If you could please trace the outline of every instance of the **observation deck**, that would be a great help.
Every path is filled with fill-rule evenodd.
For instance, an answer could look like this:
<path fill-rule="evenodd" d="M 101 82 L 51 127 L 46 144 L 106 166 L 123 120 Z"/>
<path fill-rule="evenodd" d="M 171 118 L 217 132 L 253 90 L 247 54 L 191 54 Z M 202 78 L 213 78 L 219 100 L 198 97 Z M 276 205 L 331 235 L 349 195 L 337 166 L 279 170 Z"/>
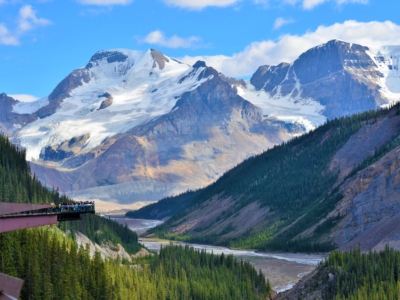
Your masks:
<path fill-rule="evenodd" d="M 65 221 L 80 220 L 82 214 L 95 214 L 95 206 L 94 202 L 85 202 L 81 203 L 77 202 L 78 203 L 66 203 L 54 205 L 27 204 L 11 203 L 0 203 L 0 233 L 27 228 L 55 224 L 59 222 Z"/>

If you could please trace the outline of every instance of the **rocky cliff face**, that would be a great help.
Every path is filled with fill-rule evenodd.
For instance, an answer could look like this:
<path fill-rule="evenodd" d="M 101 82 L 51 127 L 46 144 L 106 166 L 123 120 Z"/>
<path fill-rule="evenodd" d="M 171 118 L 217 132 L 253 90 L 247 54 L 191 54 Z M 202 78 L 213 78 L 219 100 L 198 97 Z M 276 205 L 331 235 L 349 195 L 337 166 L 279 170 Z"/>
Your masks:
<path fill-rule="evenodd" d="M 348 249 L 360 245 L 363 250 L 375 249 L 376 250 L 382 250 L 387 243 L 395 248 L 400 249 L 400 235 L 399 237 L 400 226 L 400 148 L 398 147 L 377 162 L 364 170 L 359 172 L 345 183 L 341 189 L 344 197 L 333 214 L 340 214 L 344 217 L 337 226 L 331 236 L 344 249 Z"/>

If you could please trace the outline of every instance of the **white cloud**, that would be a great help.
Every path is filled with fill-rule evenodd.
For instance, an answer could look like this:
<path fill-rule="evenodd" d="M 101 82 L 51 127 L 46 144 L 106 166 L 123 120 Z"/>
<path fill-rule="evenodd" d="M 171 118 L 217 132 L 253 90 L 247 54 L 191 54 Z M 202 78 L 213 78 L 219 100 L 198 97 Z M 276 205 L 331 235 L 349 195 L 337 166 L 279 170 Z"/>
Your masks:
<path fill-rule="evenodd" d="M 296 22 L 292 19 L 287 19 L 280 17 L 276 19 L 274 23 L 273 29 L 275 30 L 280 28 L 281 27 L 285 25 L 290 24 Z"/>
<path fill-rule="evenodd" d="M 36 13 L 30 5 L 25 5 L 20 9 L 19 14 L 19 24 L 18 28 L 21 33 L 24 32 L 29 31 L 35 28 L 35 27 L 44 26 L 51 24 L 51 21 L 43 18 L 37 18 Z"/>
<path fill-rule="evenodd" d="M 77 0 L 78 3 L 85 5 L 96 5 L 103 6 L 120 5 L 127 5 L 131 3 L 133 1 L 131 0 Z"/>
<path fill-rule="evenodd" d="M 176 35 L 169 38 L 165 37 L 164 33 L 158 30 L 150 32 L 145 38 L 139 40 L 140 42 L 145 43 L 161 46 L 171 48 L 193 48 L 198 46 L 202 41 L 201 37 L 195 36 L 191 36 L 187 38 L 183 38 Z"/>
<path fill-rule="evenodd" d="M 242 0 L 163 0 L 163 2 L 169 5 L 184 8 L 192 9 L 196 10 L 200 10 L 204 8 L 209 6 L 224 7 L 232 5 L 237 3 L 241 1 Z"/>
<path fill-rule="evenodd" d="M 317 6 L 324 3 L 325 2 L 327 1 L 325 0 L 303 0 L 303 4 L 302 4 L 304 9 L 312 9 Z"/>
<path fill-rule="evenodd" d="M 32 95 L 26 94 L 14 94 L 12 95 L 7 95 L 13 98 L 22 102 L 32 102 L 40 98 L 37 97 Z"/>
<path fill-rule="evenodd" d="M 369 0 L 336 0 L 336 2 L 340 5 L 342 4 L 353 3 L 368 4 L 369 2 Z"/>
<path fill-rule="evenodd" d="M 331 1 L 335 2 L 337 5 L 341 5 L 350 3 L 367 4 L 369 3 L 369 0 L 278 0 L 274 0 L 276 3 L 276 1 L 281 2 L 283 1 L 283 3 L 288 4 L 294 5 L 298 3 L 301 3 L 302 7 L 307 10 L 311 10 L 317 6 L 318 6 L 324 3 Z M 270 2 L 267 0 L 253 0 L 256 4 L 262 2 L 260 3 Z"/>
<path fill-rule="evenodd" d="M 7 45 L 18 45 L 19 43 L 18 38 L 14 36 L 13 35 L 4 24 L 0 24 L 0 44 Z"/>
<path fill-rule="evenodd" d="M 38 18 L 36 15 L 37 12 L 29 5 L 25 5 L 19 10 L 18 23 L 18 27 L 14 30 L 9 30 L 5 24 L 1 23 L 0 26 L 0 44 L 7 45 L 16 45 L 20 44 L 20 39 L 23 34 L 36 28 L 42 26 L 46 26 L 52 23 L 51 21 L 43 18 Z"/>
<path fill-rule="evenodd" d="M 330 0 L 302 0 L 302 5 L 304 9 L 306 9 L 310 10 L 319 5 L 329 1 Z M 337 5 L 341 5 L 350 3 L 367 4 L 369 3 L 369 0 L 334 0 L 334 3 L 335 1 Z M 297 3 L 297 0 L 284 0 L 293 2 L 296 1 Z"/>
<path fill-rule="evenodd" d="M 106 14 L 111 12 L 112 11 L 112 7 L 110 6 L 104 6 L 106 7 L 102 7 L 98 8 L 99 7 L 93 8 L 88 8 L 81 11 L 80 14 L 82 16 L 90 16 L 94 17 L 99 15 L 102 14 Z"/>
<path fill-rule="evenodd" d="M 371 47 L 383 45 L 394 44 L 400 45 L 400 26 L 389 21 L 383 22 L 377 22 L 377 21 L 365 23 L 354 21 L 347 21 L 343 23 L 337 23 L 330 26 L 321 26 L 312 32 L 308 32 L 301 36 L 288 34 L 280 37 L 278 41 L 267 40 L 252 43 L 243 50 L 230 56 L 223 55 L 207 56 L 198 56 L 194 57 L 186 56 L 179 60 L 189 64 L 193 64 L 198 60 L 206 61 L 207 65 L 211 66 L 228 76 L 240 77 L 252 75 L 259 66 L 264 65 L 275 65 L 281 62 L 292 62 L 302 53 L 311 48 L 333 39 L 338 39 Z"/>

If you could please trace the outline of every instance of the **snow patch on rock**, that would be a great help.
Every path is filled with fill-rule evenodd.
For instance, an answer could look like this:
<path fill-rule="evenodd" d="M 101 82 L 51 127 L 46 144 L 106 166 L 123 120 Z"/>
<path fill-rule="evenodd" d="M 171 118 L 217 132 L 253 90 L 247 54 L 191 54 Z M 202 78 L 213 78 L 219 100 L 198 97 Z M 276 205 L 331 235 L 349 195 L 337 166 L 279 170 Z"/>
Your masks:
<path fill-rule="evenodd" d="M 290 94 L 284 96 L 279 92 L 272 96 L 263 90 L 258 90 L 248 81 L 246 81 L 247 89 L 237 88 L 239 95 L 253 104 L 261 108 L 265 117 L 270 118 L 274 118 L 289 123 L 297 123 L 303 125 L 307 132 L 321 125 L 326 122 L 326 118 L 323 114 L 324 106 L 310 98 L 301 98 L 301 84 L 297 79 L 296 84 L 296 90 L 300 91 L 295 98 Z"/>
<path fill-rule="evenodd" d="M 13 108 L 12 112 L 14 112 L 20 114 L 30 114 L 34 113 L 40 109 L 41 108 L 49 104 L 48 97 L 46 97 L 30 102 L 19 102 L 13 106 Z"/>

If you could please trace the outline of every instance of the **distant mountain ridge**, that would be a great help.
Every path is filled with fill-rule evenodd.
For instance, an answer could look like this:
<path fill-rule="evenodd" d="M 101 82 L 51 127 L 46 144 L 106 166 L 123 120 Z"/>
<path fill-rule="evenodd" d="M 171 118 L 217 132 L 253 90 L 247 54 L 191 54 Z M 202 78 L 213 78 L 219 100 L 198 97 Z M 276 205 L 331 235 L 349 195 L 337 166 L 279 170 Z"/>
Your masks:
<path fill-rule="evenodd" d="M 153 49 L 143 52 L 121 49 L 99 51 L 92 56 L 84 68 L 75 70 L 59 83 L 49 96 L 30 103 L 19 102 L 3 94 L 0 98 L 0 122 L 1 130 L 11 137 L 15 143 L 25 147 L 33 170 L 41 181 L 50 186 L 57 186 L 72 197 L 127 203 L 158 200 L 166 196 L 205 186 L 245 159 L 323 124 L 327 119 L 351 114 L 394 102 L 400 99 L 400 90 L 396 91 L 399 47 L 388 47 L 372 50 L 366 47 L 335 40 L 305 52 L 294 63 L 260 67 L 249 81 L 239 80 L 225 76 L 200 61 L 190 67 Z"/>
<path fill-rule="evenodd" d="M 373 48 L 337 40 L 332 40 L 325 44 L 313 48 L 300 55 L 293 63 L 282 63 L 276 66 L 260 66 L 250 79 L 250 83 L 258 95 L 254 97 L 254 91 L 248 94 L 244 91 L 242 97 L 263 108 L 265 114 L 273 115 L 283 120 L 291 118 L 290 109 L 294 110 L 314 103 L 317 112 L 328 119 L 339 117 L 377 108 L 384 105 L 398 101 L 400 97 L 400 77 L 399 68 L 400 46 L 392 46 Z M 320 118 L 311 111 L 305 111 L 297 116 L 304 121 L 311 121 L 314 127 L 322 124 L 326 119 Z M 286 106 L 291 103 L 287 113 L 283 110 L 272 110 L 269 105 L 277 105 Z"/>

